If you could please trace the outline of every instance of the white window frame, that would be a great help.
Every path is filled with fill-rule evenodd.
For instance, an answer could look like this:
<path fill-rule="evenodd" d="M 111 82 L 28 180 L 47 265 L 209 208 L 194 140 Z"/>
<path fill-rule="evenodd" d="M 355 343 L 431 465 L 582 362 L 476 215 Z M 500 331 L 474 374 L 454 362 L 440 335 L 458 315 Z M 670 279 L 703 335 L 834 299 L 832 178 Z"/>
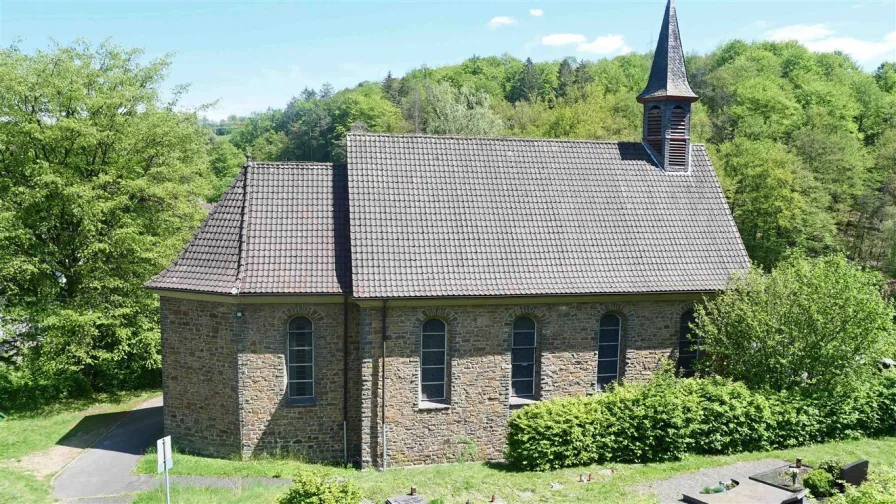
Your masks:
<path fill-rule="evenodd" d="M 287 354 L 286 358 L 287 364 L 287 396 L 289 400 L 306 400 L 315 398 L 315 389 L 314 378 L 315 374 L 314 363 L 315 359 L 314 344 L 314 323 L 309 316 L 297 315 L 289 320 L 287 324 Z M 310 379 L 304 380 L 292 380 L 290 372 L 292 367 L 305 366 L 311 365 L 311 375 Z M 298 364 L 292 362 L 291 354 L 292 350 L 309 350 L 311 354 L 310 362 Z M 292 395 L 291 383 L 311 383 L 311 394 L 306 396 L 300 396 Z M 303 334 L 310 333 L 310 346 L 304 347 L 293 347 L 291 344 L 292 334 Z M 310 324 L 312 328 L 308 331 L 295 331 L 290 329 L 293 321 L 298 318 L 305 318 Z"/>
<path fill-rule="evenodd" d="M 537 376 L 537 365 L 538 357 L 537 353 L 538 337 L 538 322 L 533 317 L 522 315 L 515 318 L 511 327 L 511 388 L 510 393 L 512 398 L 533 399 L 536 395 L 536 389 L 535 385 Z M 533 321 L 534 327 L 534 331 L 533 346 L 515 346 L 515 336 L 517 332 L 531 332 L 528 330 L 523 330 L 517 331 L 514 327 L 520 318 L 527 318 Z M 531 363 L 525 362 L 514 362 L 513 357 L 513 350 L 517 348 L 533 348 L 533 360 Z M 528 364 L 532 366 L 532 378 L 523 378 L 513 379 L 513 366 L 517 364 L 524 365 Z M 517 395 L 514 391 L 513 383 L 517 381 L 532 381 L 532 394 L 526 395 Z"/>
<path fill-rule="evenodd" d="M 420 341 L 420 364 L 419 395 L 421 403 L 432 402 L 443 402 L 447 400 L 448 391 L 447 388 L 447 341 L 448 325 L 444 320 L 437 318 L 429 318 L 422 323 L 420 328 L 421 332 Z M 425 352 L 438 352 L 438 349 L 424 349 L 423 341 L 425 335 L 438 335 L 442 336 L 442 352 L 443 356 L 442 365 L 432 366 L 434 365 L 424 365 L 423 356 Z M 443 393 L 441 398 L 424 398 L 423 391 L 423 385 L 442 384 Z M 424 368 L 442 368 L 442 380 L 434 382 L 424 382 L 423 373 Z M 443 324 L 444 331 L 439 332 L 424 332 L 424 325 L 433 320 L 437 320 Z"/>
<path fill-rule="evenodd" d="M 600 378 L 610 376 L 614 376 L 614 381 L 619 380 L 620 374 L 619 370 L 621 358 L 621 352 L 622 344 L 621 344 L 623 328 L 623 319 L 617 313 L 606 313 L 598 320 L 598 333 L 597 338 L 598 348 L 596 376 L 596 387 L 598 391 L 603 390 L 603 385 Z M 601 351 L 601 346 L 606 345 L 612 345 L 615 343 L 601 343 L 600 339 L 602 328 L 602 321 L 609 316 L 613 316 L 618 320 L 616 344 L 617 350 L 615 357 L 605 357 Z M 615 373 L 600 373 L 599 368 L 601 361 L 609 361 L 616 360 L 616 368 Z"/>

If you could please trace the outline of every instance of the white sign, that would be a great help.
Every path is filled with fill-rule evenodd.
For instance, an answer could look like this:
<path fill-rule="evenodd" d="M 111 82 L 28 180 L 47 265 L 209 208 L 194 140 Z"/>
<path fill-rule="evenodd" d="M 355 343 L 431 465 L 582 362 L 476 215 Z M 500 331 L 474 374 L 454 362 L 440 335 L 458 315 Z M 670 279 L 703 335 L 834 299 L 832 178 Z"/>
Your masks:
<path fill-rule="evenodd" d="M 157 441 L 157 452 L 158 472 L 160 473 L 164 472 L 173 467 L 171 440 L 171 436 L 167 436 Z"/>
<path fill-rule="evenodd" d="M 158 473 L 165 472 L 166 503 L 170 504 L 170 489 L 168 471 L 173 465 L 171 436 L 167 436 L 157 441 L 157 451 Z"/>

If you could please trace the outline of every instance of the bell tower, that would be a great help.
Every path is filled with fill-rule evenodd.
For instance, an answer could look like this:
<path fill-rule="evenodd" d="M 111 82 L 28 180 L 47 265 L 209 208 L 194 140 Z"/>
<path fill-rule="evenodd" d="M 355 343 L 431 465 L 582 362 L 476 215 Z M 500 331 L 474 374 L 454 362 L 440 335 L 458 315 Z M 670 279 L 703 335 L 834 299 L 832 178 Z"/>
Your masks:
<path fill-rule="evenodd" d="M 687 78 L 683 50 L 681 44 L 674 0 L 668 0 L 647 85 L 642 93 L 637 97 L 637 101 L 644 105 L 642 140 L 644 145 L 648 148 L 664 170 L 670 172 L 688 172 L 690 159 L 690 130 L 691 104 L 699 99 L 690 87 Z"/>

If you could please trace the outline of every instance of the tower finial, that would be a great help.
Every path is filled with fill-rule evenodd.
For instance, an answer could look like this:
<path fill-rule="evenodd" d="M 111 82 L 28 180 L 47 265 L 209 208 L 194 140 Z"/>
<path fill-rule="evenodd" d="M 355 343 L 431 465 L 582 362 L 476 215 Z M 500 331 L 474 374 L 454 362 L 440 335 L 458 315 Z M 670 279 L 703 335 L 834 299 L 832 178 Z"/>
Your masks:
<path fill-rule="evenodd" d="M 253 161 L 251 153 L 248 150 L 245 154 L 247 164 L 248 163 L 252 163 Z"/>

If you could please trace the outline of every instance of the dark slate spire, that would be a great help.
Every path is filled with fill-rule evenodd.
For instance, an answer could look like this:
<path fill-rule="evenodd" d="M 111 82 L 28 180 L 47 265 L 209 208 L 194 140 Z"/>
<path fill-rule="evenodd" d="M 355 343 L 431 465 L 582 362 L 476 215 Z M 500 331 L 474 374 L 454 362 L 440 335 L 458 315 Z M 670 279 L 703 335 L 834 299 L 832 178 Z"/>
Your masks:
<path fill-rule="evenodd" d="M 686 101 L 695 101 L 699 98 L 691 89 L 688 82 L 685 67 L 684 54 L 681 44 L 676 13 L 673 0 L 668 1 L 656 48 L 649 78 L 646 88 L 636 99 L 642 103 L 649 101 L 668 98 L 674 98 Z"/>

